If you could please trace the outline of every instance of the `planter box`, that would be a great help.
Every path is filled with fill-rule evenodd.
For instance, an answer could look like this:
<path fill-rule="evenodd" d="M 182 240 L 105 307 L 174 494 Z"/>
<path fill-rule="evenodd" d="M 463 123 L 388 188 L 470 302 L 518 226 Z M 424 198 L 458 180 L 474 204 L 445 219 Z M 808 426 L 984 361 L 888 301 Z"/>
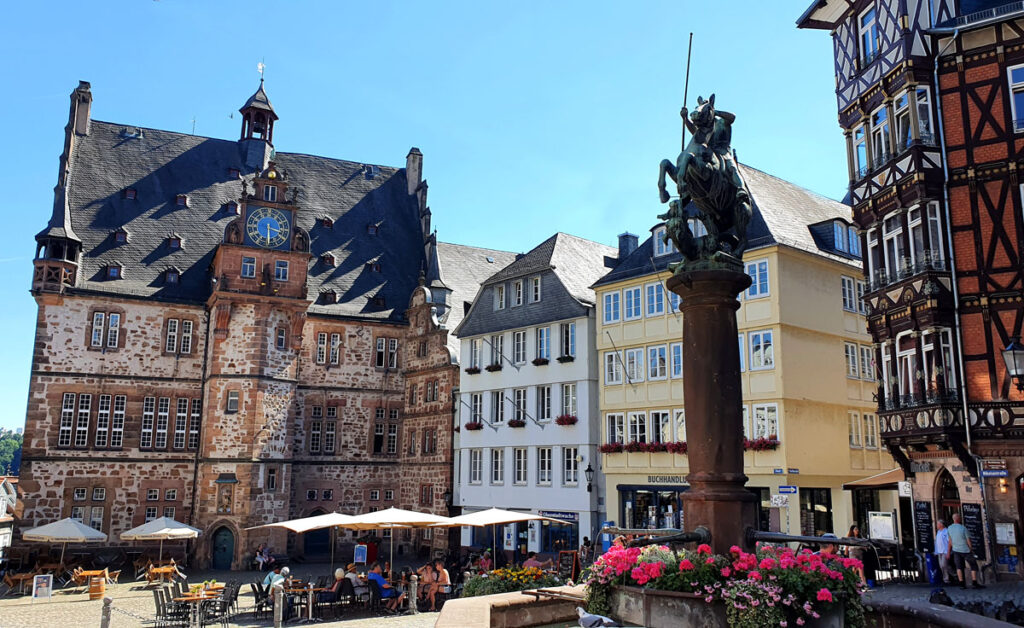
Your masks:
<path fill-rule="evenodd" d="M 614 619 L 624 623 L 643 626 L 647 628 L 677 628 L 682 626 L 696 628 L 729 628 L 724 605 L 720 600 L 708 604 L 701 596 L 690 593 L 663 591 L 638 587 L 616 586 L 610 596 L 611 614 Z M 808 620 L 804 625 L 809 628 L 842 628 L 844 624 L 844 608 L 838 605 L 816 620 Z M 795 626 L 795 620 L 789 624 Z"/>

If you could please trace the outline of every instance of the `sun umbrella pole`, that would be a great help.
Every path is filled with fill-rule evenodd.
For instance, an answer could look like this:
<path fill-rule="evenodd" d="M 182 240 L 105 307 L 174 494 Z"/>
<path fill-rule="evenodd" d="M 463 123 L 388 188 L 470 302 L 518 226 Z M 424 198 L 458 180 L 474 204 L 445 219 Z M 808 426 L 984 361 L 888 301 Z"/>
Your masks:
<path fill-rule="evenodd" d="M 334 569 L 334 563 L 335 559 L 334 557 L 336 541 L 335 536 L 336 527 L 331 527 L 329 536 L 331 545 L 330 553 L 331 557 L 331 561 L 330 570 L 333 575 Z"/>
<path fill-rule="evenodd" d="M 158 563 L 162 565 L 162 552 L 163 538 L 161 538 L 160 541 L 159 548 L 159 552 Z"/>
<path fill-rule="evenodd" d="M 67 542 L 62 543 L 62 550 L 59 563 L 61 565 L 63 565 L 63 558 L 65 553 Z"/>
<path fill-rule="evenodd" d="M 391 554 L 390 558 L 391 568 L 388 575 L 389 579 L 394 583 L 393 571 L 395 566 L 394 559 L 394 530 L 393 527 L 390 531 L 390 554 Z"/>

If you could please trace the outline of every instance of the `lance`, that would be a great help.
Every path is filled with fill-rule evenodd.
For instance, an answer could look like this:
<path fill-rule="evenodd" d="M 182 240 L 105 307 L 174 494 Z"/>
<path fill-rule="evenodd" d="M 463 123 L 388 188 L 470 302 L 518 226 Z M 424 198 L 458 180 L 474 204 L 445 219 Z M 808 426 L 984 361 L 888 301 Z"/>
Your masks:
<path fill-rule="evenodd" d="M 690 61 L 692 50 L 693 33 L 690 31 L 689 39 L 684 87 L 684 108 L 688 101 L 688 84 L 690 72 Z M 685 150 L 686 146 L 686 131 L 687 129 L 685 119 L 682 122 L 682 135 L 681 150 Z"/>

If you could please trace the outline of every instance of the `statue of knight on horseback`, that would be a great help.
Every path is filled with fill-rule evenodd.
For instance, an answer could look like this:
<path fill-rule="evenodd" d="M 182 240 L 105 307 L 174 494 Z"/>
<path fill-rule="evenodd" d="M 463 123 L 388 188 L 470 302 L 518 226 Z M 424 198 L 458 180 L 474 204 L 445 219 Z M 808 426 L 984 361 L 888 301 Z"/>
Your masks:
<path fill-rule="evenodd" d="M 750 193 L 739 172 L 731 148 L 731 128 L 736 115 L 723 111 L 716 111 L 714 107 L 715 95 L 706 100 L 698 97 L 698 106 L 690 115 L 684 105 L 680 113 L 692 136 L 675 164 L 666 159 L 661 161 L 658 185 L 661 203 L 667 203 L 671 199 L 666 189 L 666 173 L 677 185 L 678 197 L 669 203 L 669 211 L 658 218 L 666 221 L 666 241 L 671 240 L 684 257 L 684 261 L 669 268 L 677 274 L 701 268 L 742 267 L 741 256 L 747 245 L 746 229 L 752 215 L 752 203 Z M 707 236 L 695 237 L 687 220 L 692 217 L 701 221 L 707 230 Z M 695 216 L 687 216 L 686 208 L 691 199 L 698 210 Z"/>

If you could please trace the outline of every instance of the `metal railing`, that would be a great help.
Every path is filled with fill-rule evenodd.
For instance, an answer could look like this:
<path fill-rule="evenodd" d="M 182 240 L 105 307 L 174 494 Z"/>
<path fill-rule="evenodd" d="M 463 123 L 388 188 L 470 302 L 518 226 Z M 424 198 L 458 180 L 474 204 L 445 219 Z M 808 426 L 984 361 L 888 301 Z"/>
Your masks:
<path fill-rule="evenodd" d="M 868 282 L 868 291 L 873 292 L 879 290 L 899 281 L 927 272 L 947 272 L 949 268 L 946 261 L 940 252 L 931 250 L 922 252 L 918 258 L 913 261 L 909 258 L 903 258 L 899 263 L 897 269 L 878 269 L 873 273 Z"/>
<path fill-rule="evenodd" d="M 959 392 L 954 388 L 941 391 L 936 389 L 926 390 L 923 395 L 917 393 L 893 395 L 882 398 L 879 402 L 879 411 L 890 411 L 913 408 L 920 406 L 959 402 Z"/>
<path fill-rule="evenodd" d="M 958 27 L 978 22 L 989 19 L 992 19 L 1015 12 L 1024 10 L 1024 1 L 1016 1 L 997 7 L 956 17 L 955 23 Z"/>

